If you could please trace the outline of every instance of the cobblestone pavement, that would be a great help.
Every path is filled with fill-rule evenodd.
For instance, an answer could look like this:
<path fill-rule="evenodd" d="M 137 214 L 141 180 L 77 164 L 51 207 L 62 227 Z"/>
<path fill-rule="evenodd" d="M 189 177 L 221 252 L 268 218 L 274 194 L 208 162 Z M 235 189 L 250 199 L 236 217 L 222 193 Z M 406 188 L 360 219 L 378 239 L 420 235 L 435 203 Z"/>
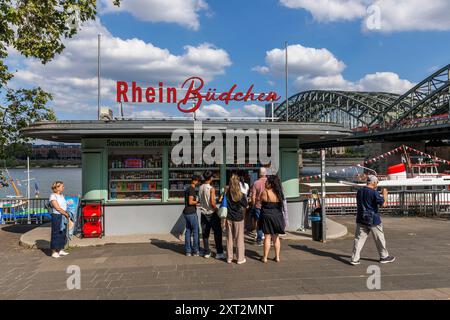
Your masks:
<path fill-rule="evenodd" d="M 352 234 L 342 239 L 330 241 L 325 244 L 308 241 L 282 240 L 282 262 L 269 261 L 266 265 L 258 260 L 263 249 L 250 242 L 246 245 L 247 264 L 228 264 L 223 261 L 198 257 L 184 257 L 182 244 L 153 241 L 147 244 L 117 245 L 72 249 L 69 256 L 58 259 L 50 258 L 46 252 L 21 248 L 18 244 L 20 235 L 29 230 L 30 226 L 2 226 L 0 230 L 0 299 L 249 299 L 269 298 L 274 299 L 389 299 L 397 298 L 414 299 L 450 299 L 450 219 L 398 218 L 385 217 L 384 222 L 388 248 L 398 259 L 394 264 L 379 265 L 374 240 L 369 238 L 362 255 L 362 265 L 354 267 L 348 264 L 352 245 Z M 368 290 L 367 285 L 367 269 L 371 264 L 381 267 L 381 290 Z M 67 290 L 67 268 L 72 265 L 79 266 L 81 271 L 81 290 Z M 335 220 L 346 225 L 351 233 L 354 229 L 353 217 L 340 217 Z"/>

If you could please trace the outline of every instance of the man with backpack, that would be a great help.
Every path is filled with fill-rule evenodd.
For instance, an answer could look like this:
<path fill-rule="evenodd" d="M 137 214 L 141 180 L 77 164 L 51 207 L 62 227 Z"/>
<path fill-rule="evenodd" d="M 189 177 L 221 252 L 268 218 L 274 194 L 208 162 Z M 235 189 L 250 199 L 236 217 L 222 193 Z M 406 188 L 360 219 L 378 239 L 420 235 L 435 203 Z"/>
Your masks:
<path fill-rule="evenodd" d="M 390 263 L 395 261 L 395 257 L 388 254 L 380 215 L 378 210 L 379 206 L 386 207 L 388 194 L 386 189 L 382 189 L 382 195 L 377 191 L 378 181 L 377 176 L 369 175 L 366 186 L 358 190 L 357 195 L 357 211 L 356 224 L 357 222 L 352 257 L 350 263 L 353 265 L 360 265 L 360 253 L 370 232 L 372 232 L 380 257 L 380 263 Z"/>

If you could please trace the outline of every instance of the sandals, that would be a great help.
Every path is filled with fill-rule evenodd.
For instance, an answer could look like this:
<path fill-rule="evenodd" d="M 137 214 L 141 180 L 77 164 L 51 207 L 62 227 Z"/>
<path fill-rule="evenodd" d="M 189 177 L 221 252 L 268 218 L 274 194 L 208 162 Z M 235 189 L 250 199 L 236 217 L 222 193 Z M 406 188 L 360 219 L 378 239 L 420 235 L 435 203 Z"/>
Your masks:
<path fill-rule="evenodd" d="M 261 257 L 260 260 L 262 263 L 267 263 L 267 259 L 266 259 L 263 257 Z"/>
<path fill-rule="evenodd" d="M 275 258 L 272 259 L 276 262 L 280 262 L 280 259 L 275 257 Z"/>

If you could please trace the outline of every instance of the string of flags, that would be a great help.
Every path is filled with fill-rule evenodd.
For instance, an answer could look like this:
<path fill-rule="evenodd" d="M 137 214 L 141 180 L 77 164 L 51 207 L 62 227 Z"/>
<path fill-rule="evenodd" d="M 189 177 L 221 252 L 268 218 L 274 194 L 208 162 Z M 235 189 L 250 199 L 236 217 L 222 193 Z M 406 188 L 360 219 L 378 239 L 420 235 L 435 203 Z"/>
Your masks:
<path fill-rule="evenodd" d="M 376 157 L 370 159 L 363 162 L 363 165 L 375 163 L 376 162 L 386 158 L 395 154 L 403 151 L 403 146 L 401 146 L 399 147 L 394 149 L 390 151 Z"/>
<path fill-rule="evenodd" d="M 450 165 L 450 161 L 436 157 L 415 149 L 408 146 L 403 145 L 383 154 L 365 161 L 361 165 L 365 165 L 372 164 L 376 162 L 403 151 L 411 151 L 440 163 L 442 163 Z M 329 172 L 325 174 L 327 177 L 333 174 L 344 173 L 349 172 L 352 168 L 356 168 L 360 165 L 356 165 L 342 169 Z M 318 180 L 322 178 L 322 173 L 317 175 L 307 176 L 298 178 L 301 181 L 305 181 L 309 182 L 311 180 Z"/>
<path fill-rule="evenodd" d="M 405 150 L 414 152 L 428 158 L 440 163 L 444 163 L 445 164 L 450 165 L 450 161 L 433 156 L 423 152 L 407 146 L 403 146 L 405 147 Z"/>

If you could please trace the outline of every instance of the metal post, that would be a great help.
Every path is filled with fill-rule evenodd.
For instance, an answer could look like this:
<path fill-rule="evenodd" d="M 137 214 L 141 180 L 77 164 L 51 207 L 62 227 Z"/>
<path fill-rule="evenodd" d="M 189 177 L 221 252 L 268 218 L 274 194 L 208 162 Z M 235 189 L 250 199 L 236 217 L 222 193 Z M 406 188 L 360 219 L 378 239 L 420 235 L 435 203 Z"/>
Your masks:
<path fill-rule="evenodd" d="M 30 160 L 28 156 L 27 158 L 27 223 L 30 224 L 31 224 L 30 211 L 30 197 L 31 193 L 30 188 Z"/>
<path fill-rule="evenodd" d="M 98 63 L 97 67 L 98 85 L 98 99 L 97 103 L 98 107 L 98 120 L 100 120 L 100 88 L 101 84 L 100 75 L 100 52 L 101 34 L 98 34 Z"/>
<path fill-rule="evenodd" d="M 322 225 L 322 229 L 323 233 L 322 238 L 322 242 L 326 242 L 326 201 L 325 203 L 326 197 L 326 169 L 325 165 L 326 161 L 325 155 L 326 157 L 325 149 L 321 149 L 320 153 L 321 157 L 321 207 Z"/>
<path fill-rule="evenodd" d="M 285 86 L 286 104 L 286 121 L 289 121 L 289 113 L 288 88 L 288 43 L 286 40 L 285 45 Z"/>
<path fill-rule="evenodd" d="M 274 122 L 274 102 L 272 102 L 271 105 L 271 121 Z"/>

